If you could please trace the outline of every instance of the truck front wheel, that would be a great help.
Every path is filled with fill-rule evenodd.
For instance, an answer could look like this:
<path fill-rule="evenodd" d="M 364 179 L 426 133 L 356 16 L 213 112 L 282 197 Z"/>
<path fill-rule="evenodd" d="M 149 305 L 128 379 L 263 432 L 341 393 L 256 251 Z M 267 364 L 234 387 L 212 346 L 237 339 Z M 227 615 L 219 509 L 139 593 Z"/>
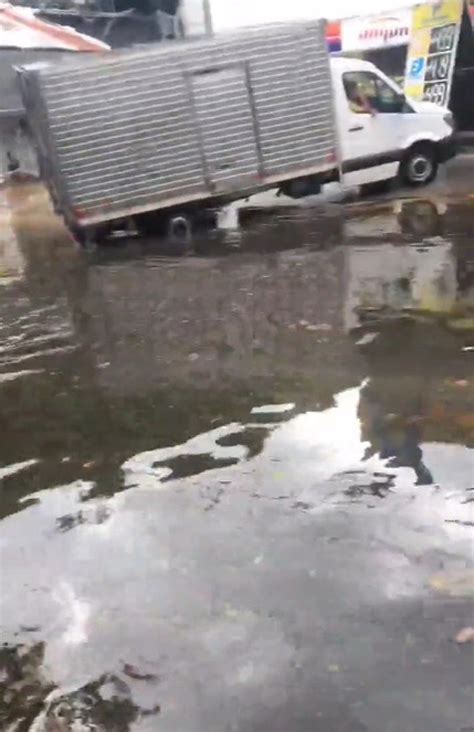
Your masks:
<path fill-rule="evenodd" d="M 400 177 L 405 184 L 414 187 L 426 185 L 435 179 L 438 171 L 438 160 L 435 146 L 430 143 L 418 143 L 409 149 L 402 160 L 400 168 Z"/>

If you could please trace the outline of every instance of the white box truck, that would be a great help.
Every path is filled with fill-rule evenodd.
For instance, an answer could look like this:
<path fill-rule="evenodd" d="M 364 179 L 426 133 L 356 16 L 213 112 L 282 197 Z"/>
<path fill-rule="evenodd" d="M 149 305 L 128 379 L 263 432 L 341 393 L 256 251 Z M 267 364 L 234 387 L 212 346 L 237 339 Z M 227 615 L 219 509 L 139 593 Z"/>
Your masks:
<path fill-rule="evenodd" d="M 433 179 L 439 162 L 451 154 L 451 126 L 449 114 L 435 105 L 410 103 L 396 86 L 368 62 L 328 58 L 323 20 L 255 28 L 199 40 L 159 44 L 125 52 L 115 52 L 76 63 L 23 68 L 21 75 L 23 98 L 36 143 L 41 174 L 49 189 L 56 209 L 79 240 L 98 239 L 123 220 L 131 219 L 145 232 L 166 226 L 180 249 L 196 213 L 203 208 L 215 208 L 266 189 L 278 187 L 293 198 L 318 192 L 322 184 L 338 179 L 341 172 L 349 185 L 374 182 L 396 176 L 400 169 L 407 181 L 417 184 Z"/>

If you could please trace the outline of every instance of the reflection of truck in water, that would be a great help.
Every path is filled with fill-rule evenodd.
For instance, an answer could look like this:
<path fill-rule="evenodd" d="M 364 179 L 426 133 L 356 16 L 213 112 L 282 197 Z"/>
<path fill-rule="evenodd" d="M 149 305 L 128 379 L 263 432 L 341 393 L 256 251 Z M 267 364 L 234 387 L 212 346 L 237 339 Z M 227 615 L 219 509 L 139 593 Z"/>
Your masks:
<path fill-rule="evenodd" d="M 451 242 L 441 242 L 429 249 L 429 255 L 418 245 L 400 247 L 392 244 L 385 244 L 377 246 L 352 246 L 347 253 L 348 282 L 350 283 L 346 301 L 346 325 L 350 329 L 376 318 L 392 316 L 399 317 L 406 313 L 417 312 L 445 313 L 450 311 L 455 304 L 457 292 L 456 269 Z"/>
<path fill-rule="evenodd" d="M 178 444 L 183 438 L 235 420 L 248 421 L 251 408 L 260 404 L 296 403 L 298 409 L 320 410 L 331 405 L 338 392 L 361 384 L 359 413 L 363 439 L 370 441 L 373 451 L 403 449 L 398 459 L 420 468 L 416 437 L 418 429 L 426 467 L 440 479 L 423 441 L 463 442 L 473 438 L 472 387 L 464 384 L 472 353 L 463 351 L 464 336 L 444 328 L 442 312 L 429 319 L 412 315 L 399 320 L 379 312 L 379 322 L 368 325 L 367 334 L 377 335 L 369 344 L 359 344 L 365 332 L 347 333 L 344 320 L 344 299 L 359 290 L 358 271 L 349 261 L 353 249 L 365 242 L 352 235 L 344 247 L 338 235 L 335 245 L 320 250 L 322 222 L 314 211 L 299 211 L 297 220 L 282 226 L 276 217 L 239 232 L 241 249 L 217 257 L 206 255 L 177 261 L 146 255 L 139 244 L 118 250 L 108 248 L 85 260 L 72 247 L 59 222 L 45 210 L 42 219 L 33 213 L 34 185 L 26 195 L 19 190 L 13 226 L 24 267 L 18 298 L 9 296 L 13 333 L 22 335 L 22 314 L 32 306 L 23 298 L 26 291 L 38 306 L 55 305 L 47 317 L 41 315 L 41 344 L 35 348 L 50 348 L 43 340 L 47 325 L 53 338 L 81 346 L 70 353 L 45 355 L 39 365 L 46 370 L 35 378 L 33 401 L 28 379 L 4 417 L 6 426 L 20 395 L 46 429 L 27 439 L 24 423 L 12 418 L 17 462 L 26 459 L 22 446 L 27 445 L 30 454 L 45 454 L 50 448 L 50 434 L 56 434 L 59 459 L 71 449 L 71 433 L 62 434 L 65 383 L 72 400 L 73 441 L 82 447 L 78 454 L 90 455 L 97 446 L 97 436 L 113 445 L 119 463 L 132 454 L 160 445 Z M 467 213 L 450 250 L 442 241 L 436 261 L 446 274 L 444 281 L 451 292 L 453 271 L 459 288 L 454 302 L 465 302 L 474 284 L 466 268 L 472 257 L 460 247 L 473 211 Z M 382 287 L 390 291 L 393 280 L 406 275 L 399 263 L 392 273 L 379 269 Z M 446 230 L 462 223 L 460 209 L 446 213 Z M 373 254 L 376 261 L 382 235 L 373 236 Z M 101 481 L 116 489 L 116 472 Z M 400 262 L 413 247 L 398 245 Z M 52 485 L 46 462 L 42 487 Z M 363 301 L 353 298 L 353 307 L 358 311 Z M 435 244 L 423 254 L 428 260 Z M 44 192 L 36 185 L 37 194 L 44 200 Z M 30 342 L 19 340 L 25 352 Z M 266 255 L 259 253 L 264 239 Z M 430 270 L 435 281 L 439 270 Z M 51 371 L 59 374 L 51 383 Z"/>
<path fill-rule="evenodd" d="M 310 252 L 304 249 L 271 256 L 258 253 L 231 255 L 221 258 L 192 258 L 184 267 L 160 260 L 154 265 L 141 260 L 88 267 L 85 283 L 75 298 L 74 309 L 78 332 L 88 343 L 94 343 L 93 353 L 98 364 L 108 364 L 97 370 L 97 381 L 108 391 L 125 394 L 147 392 L 153 387 L 178 385 L 202 389 L 235 389 L 240 385 L 247 391 L 266 392 L 286 388 L 289 393 L 303 392 L 307 388 L 314 392 L 313 382 L 318 381 L 318 391 L 328 394 L 325 401 L 357 376 L 345 364 L 351 360 L 352 343 L 345 336 L 341 317 L 344 270 L 344 251 Z"/>
<path fill-rule="evenodd" d="M 471 315 L 474 308 L 473 250 L 469 242 L 455 242 L 436 236 L 434 240 L 416 241 L 407 246 L 389 242 L 375 246 L 369 239 L 347 249 L 346 262 L 348 288 L 345 300 L 345 321 L 347 329 L 368 328 L 388 320 L 417 317 L 441 321 L 448 329 L 469 331 L 469 323 L 473 323 Z M 363 238 L 363 220 L 351 229 Z"/>
<path fill-rule="evenodd" d="M 166 226 L 181 248 L 199 207 L 215 207 L 275 186 L 294 198 L 319 192 L 321 184 L 338 178 L 341 170 L 348 185 L 371 183 L 395 177 L 400 172 L 406 181 L 418 186 L 435 178 L 438 164 L 453 154 L 451 121 L 447 111 L 425 102 L 419 104 L 406 100 L 399 88 L 372 65 L 358 60 L 328 59 L 323 22 L 314 22 L 248 29 L 244 32 L 197 41 L 152 46 L 60 68 L 29 68 L 22 73 L 23 95 L 36 136 L 41 170 L 58 210 L 79 239 L 98 238 L 119 222 L 129 221 L 147 233 Z M 354 85 L 370 89 L 371 109 L 355 109 L 349 91 Z"/>

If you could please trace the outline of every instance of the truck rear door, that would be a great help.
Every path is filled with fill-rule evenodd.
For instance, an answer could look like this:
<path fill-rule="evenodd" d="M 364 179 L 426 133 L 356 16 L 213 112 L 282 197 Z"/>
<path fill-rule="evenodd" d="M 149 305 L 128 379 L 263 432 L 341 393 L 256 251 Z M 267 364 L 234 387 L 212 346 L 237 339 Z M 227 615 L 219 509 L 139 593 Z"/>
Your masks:
<path fill-rule="evenodd" d="M 236 65 L 225 68 L 205 70 L 191 75 L 190 80 L 194 106 L 200 133 L 204 169 L 209 186 L 217 193 L 221 193 L 239 186 L 254 185 L 259 176 L 260 162 L 255 121 L 247 74 L 245 65 Z"/>

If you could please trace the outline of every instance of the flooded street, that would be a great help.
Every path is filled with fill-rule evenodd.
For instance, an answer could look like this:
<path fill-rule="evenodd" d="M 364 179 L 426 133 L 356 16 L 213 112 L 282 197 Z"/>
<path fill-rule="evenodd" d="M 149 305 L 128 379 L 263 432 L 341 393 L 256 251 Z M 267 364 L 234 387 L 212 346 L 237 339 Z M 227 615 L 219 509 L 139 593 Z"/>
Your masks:
<path fill-rule="evenodd" d="M 194 732 L 464 732 L 472 729 L 472 645 L 453 642 L 460 630 L 472 625 L 474 492 L 474 197 L 466 193 L 335 205 L 284 209 L 263 214 L 247 211 L 242 230 L 209 234 L 198 242 L 197 255 L 171 259 L 155 241 L 114 242 L 93 255 L 81 253 L 49 210 L 46 193 L 35 183 L 16 184 L 0 190 L 0 632 L 0 728 L 7 731 Z"/>

